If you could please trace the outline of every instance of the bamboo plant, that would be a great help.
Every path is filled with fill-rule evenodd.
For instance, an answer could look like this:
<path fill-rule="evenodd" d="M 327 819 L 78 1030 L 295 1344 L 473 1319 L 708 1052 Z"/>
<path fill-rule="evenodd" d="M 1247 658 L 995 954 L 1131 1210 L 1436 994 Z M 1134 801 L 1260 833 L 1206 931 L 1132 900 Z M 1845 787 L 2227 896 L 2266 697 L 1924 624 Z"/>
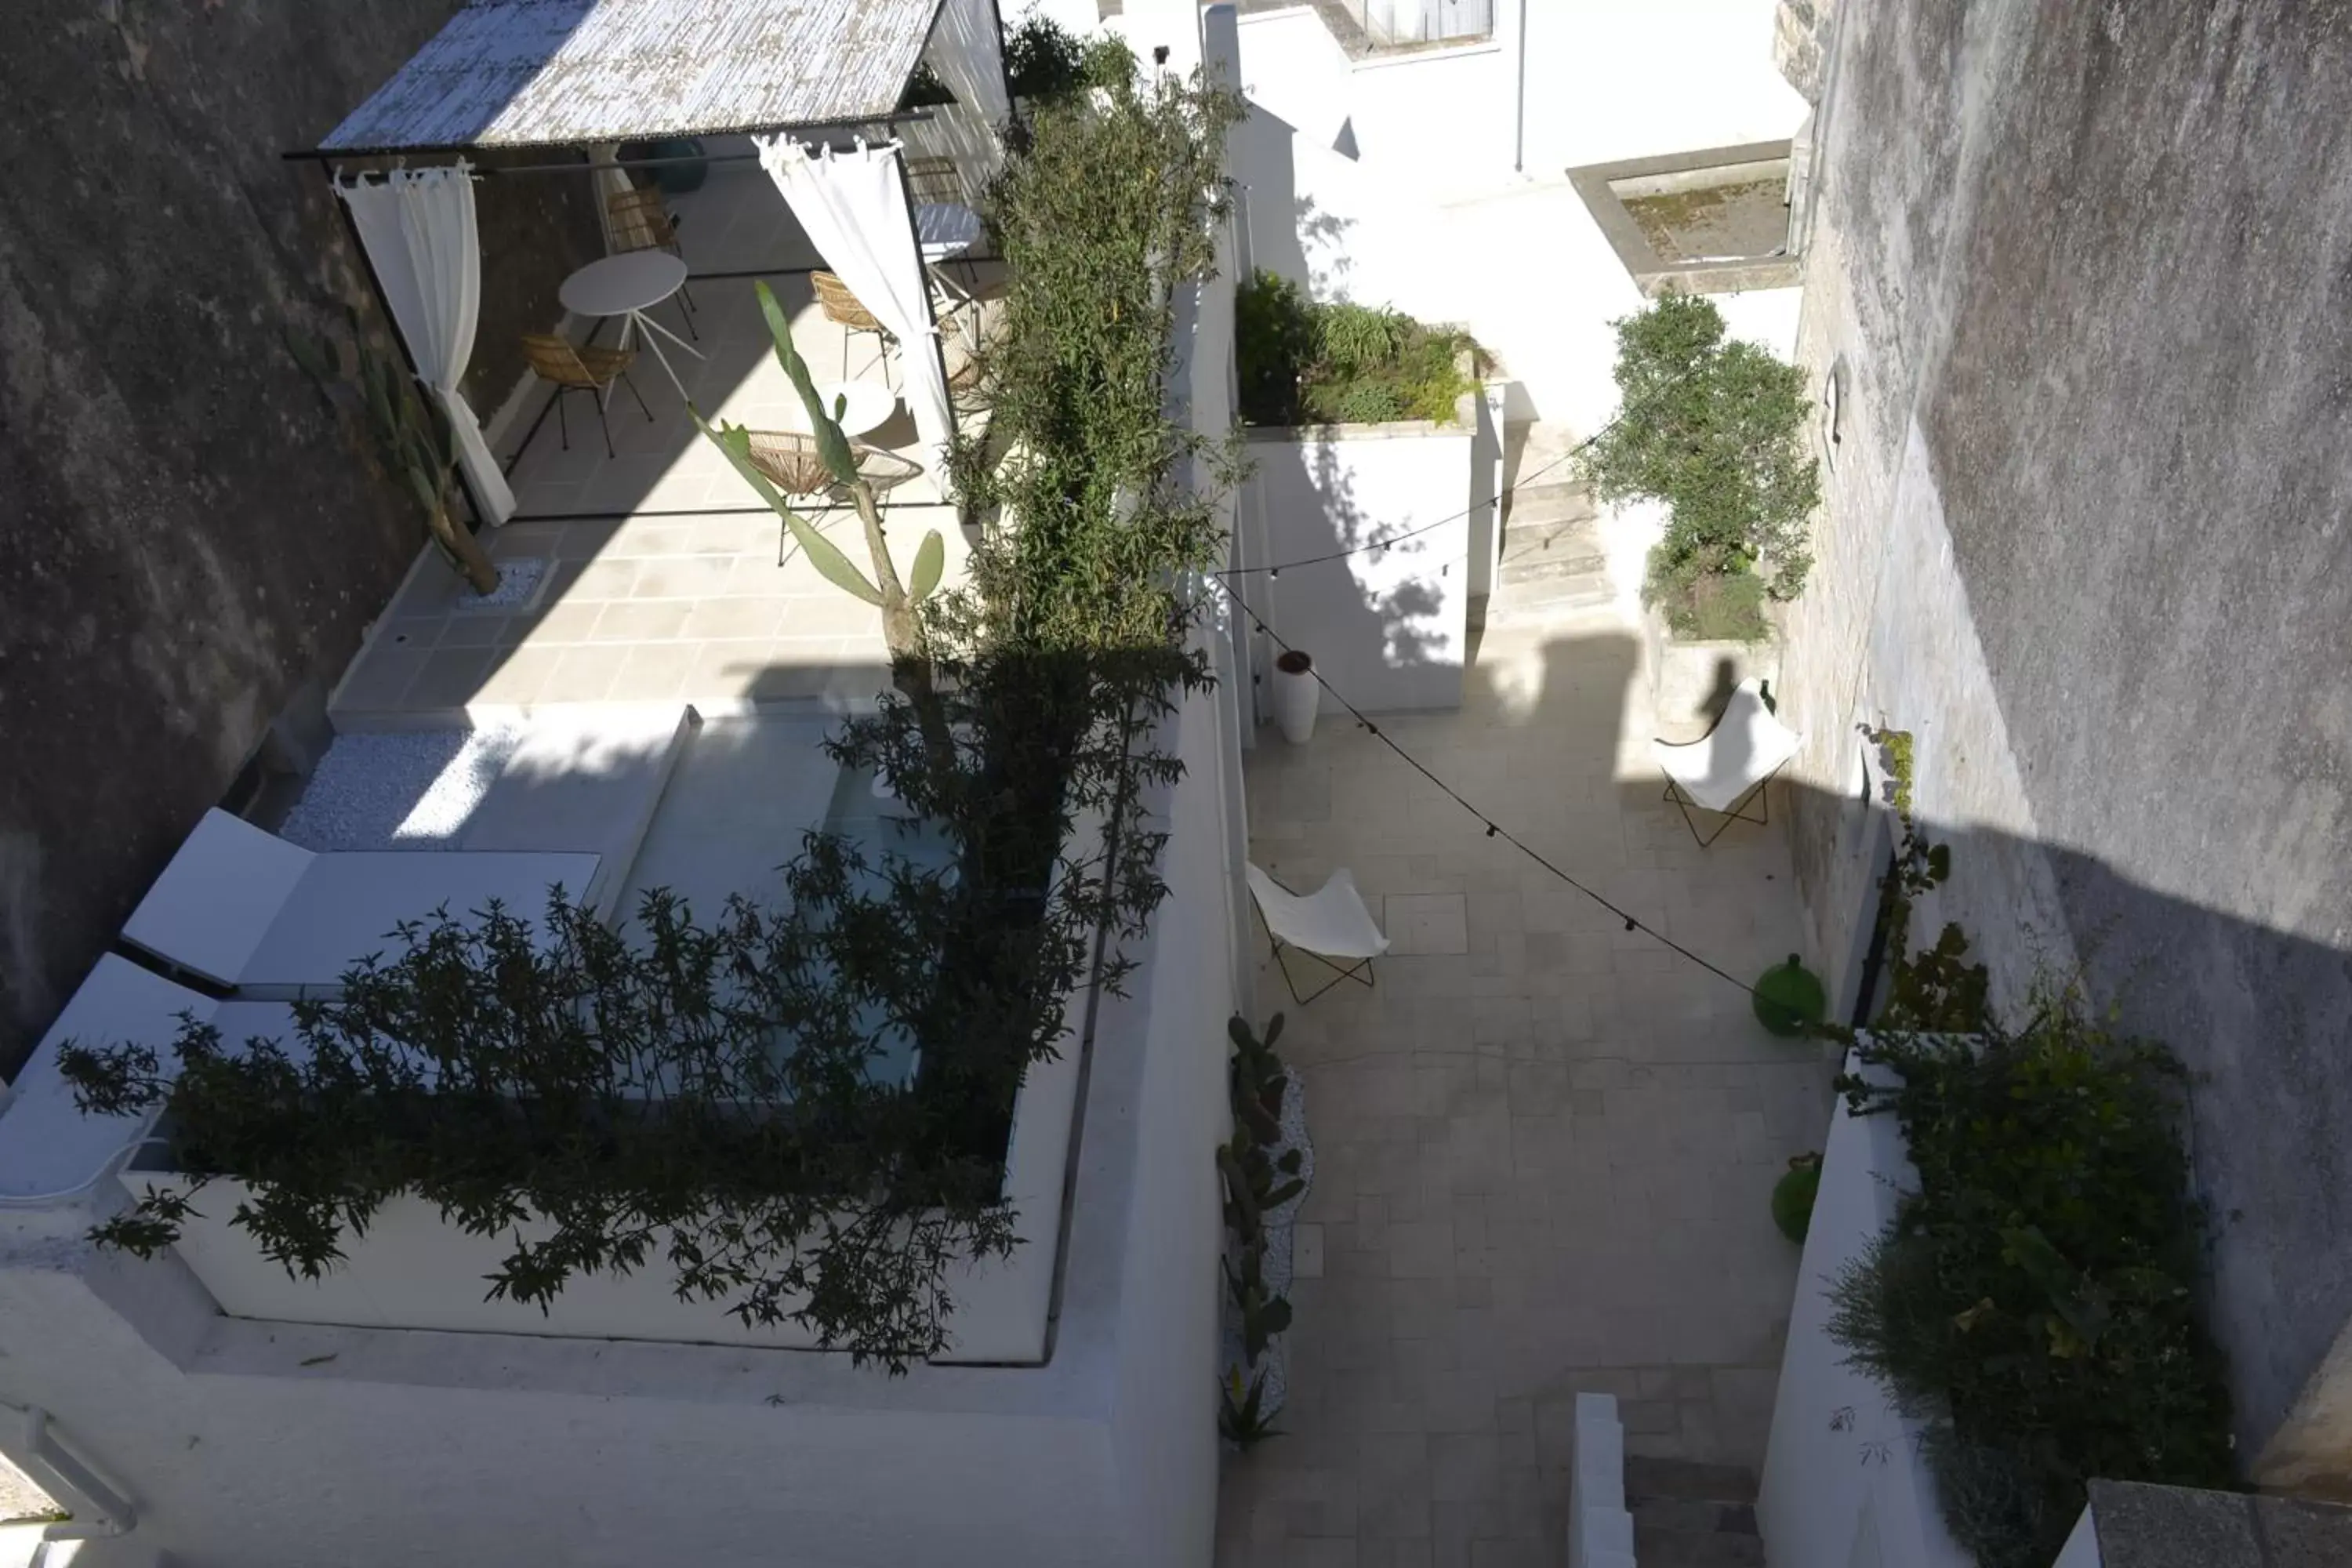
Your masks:
<path fill-rule="evenodd" d="M 412 375 L 370 341 L 355 311 L 346 311 L 350 340 L 289 328 L 284 335 L 290 353 L 338 407 L 356 403 L 379 464 L 410 490 L 424 511 L 429 533 L 445 556 L 478 593 L 488 595 L 498 587 L 500 574 L 472 531 L 450 516 L 450 489 L 457 459 L 455 433 L 444 414 L 418 393 Z"/>

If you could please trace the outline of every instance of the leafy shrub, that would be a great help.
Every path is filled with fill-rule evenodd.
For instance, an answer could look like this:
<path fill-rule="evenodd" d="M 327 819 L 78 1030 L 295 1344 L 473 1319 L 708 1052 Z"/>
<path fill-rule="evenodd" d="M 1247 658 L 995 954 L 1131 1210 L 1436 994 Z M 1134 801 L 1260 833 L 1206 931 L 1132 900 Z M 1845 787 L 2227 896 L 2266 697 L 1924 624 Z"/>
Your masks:
<path fill-rule="evenodd" d="M 1004 39 L 1004 64 L 1014 98 L 1035 102 L 1053 101 L 1087 83 L 1087 50 L 1080 41 L 1059 23 L 1031 9 Z"/>
<path fill-rule="evenodd" d="M 2193 1303 L 2201 1226 L 2178 1135 L 2179 1068 L 2158 1045 L 2113 1035 L 2091 1018 L 2076 987 L 2044 985 L 2034 1024 L 2022 1034 L 1900 1036 L 1873 1041 L 1864 1056 L 1897 1070 L 1894 1089 L 1843 1083 L 1854 1110 L 1889 1110 L 1899 1120 L 1920 1181 L 1884 1235 L 1832 1282 L 1830 1331 L 1855 1367 L 1884 1385 L 1905 1413 L 1933 1421 L 1929 1449 L 1954 1534 L 1989 1568 L 2037 1568 L 2052 1560 L 2081 1510 L 2088 1477 L 2200 1487 L 2231 1484 L 2230 1416 L 2218 1359 Z"/>
<path fill-rule="evenodd" d="M 1003 59 L 1013 98 L 1033 103 L 1051 102 L 1097 79 L 1090 68 L 1088 47 L 1056 21 L 1032 9 L 1003 38 Z M 927 62 L 919 63 L 900 100 L 901 110 L 956 102 L 955 96 Z M 1115 70 L 1115 62 L 1105 61 L 1106 68 Z"/>
<path fill-rule="evenodd" d="M 1802 1245 L 1809 1232 L 1811 1215 L 1817 1197 L 1822 1160 L 1818 1153 L 1807 1153 L 1790 1158 L 1789 1169 L 1778 1179 L 1770 1194 L 1769 1208 L 1777 1228 L 1790 1241 Z"/>
<path fill-rule="evenodd" d="M 1763 609 L 1769 596 L 1767 585 L 1742 557 L 1706 548 L 1675 556 L 1663 544 L 1651 553 L 1643 587 L 1643 602 L 1659 610 L 1673 636 L 1687 640 L 1756 641 L 1768 636 L 1770 628 Z"/>
<path fill-rule="evenodd" d="M 1620 350 L 1614 374 L 1622 398 L 1620 415 L 1584 449 L 1580 471 L 1604 502 L 1650 498 L 1670 509 L 1665 537 L 1652 553 L 1645 597 L 1673 622 L 1700 614 L 1690 602 L 1698 579 L 1710 574 L 1739 577 L 1768 563 L 1769 596 L 1787 599 L 1800 591 L 1810 564 L 1807 521 L 1821 500 L 1817 463 L 1805 450 L 1802 431 L 1808 409 L 1801 372 L 1749 342 L 1727 340 L 1720 311 L 1705 298 L 1675 294 L 1615 323 Z"/>
<path fill-rule="evenodd" d="M 1473 339 L 1459 331 L 1429 326 L 1395 310 L 1347 302 L 1317 303 L 1288 280 L 1262 269 L 1243 284 L 1237 296 L 1236 342 L 1242 412 L 1244 423 L 1265 426 L 1391 422 L 1401 420 L 1452 421 L 1457 398 L 1476 384 L 1458 366 L 1464 351 L 1482 363 L 1486 356 Z"/>

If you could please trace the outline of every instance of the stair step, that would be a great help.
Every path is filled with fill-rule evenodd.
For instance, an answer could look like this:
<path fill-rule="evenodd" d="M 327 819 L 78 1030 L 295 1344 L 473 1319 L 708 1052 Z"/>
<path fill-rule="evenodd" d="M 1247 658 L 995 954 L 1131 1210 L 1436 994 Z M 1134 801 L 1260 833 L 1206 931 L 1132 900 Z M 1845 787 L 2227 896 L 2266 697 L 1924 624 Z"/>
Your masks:
<path fill-rule="evenodd" d="M 1637 1524 L 1634 1534 L 1634 1560 L 1641 1568 L 1768 1568 L 1762 1541 L 1750 1534 L 1699 1532 L 1643 1528 Z"/>
<path fill-rule="evenodd" d="M 1758 1492 L 1755 1476 L 1745 1468 L 1628 1454 L 1624 1467 L 1624 1490 L 1629 1509 L 1637 1501 L 1656 1499 L 1752 1504 Z"/>
<path fill-rule="evenodd" d="M 1525 557 L 1516 560 L 1507 557 L 1502 564 L 1501 580 L 1507 583 L 1536 581 L 1585 575 L 1605 577 L 1608 563 L 1606 556 L 1597 554 L 1562 554 Z"/>
<path fill-rule="evenodd" d="M 1754 1509 L 1746 1503 L 1691 1500 L 1650 1498 L 1631 1503 L 1629 1509 L 1637 1529 L 1644 1527 L 1696 1533 L 1756 1534 Z"/>

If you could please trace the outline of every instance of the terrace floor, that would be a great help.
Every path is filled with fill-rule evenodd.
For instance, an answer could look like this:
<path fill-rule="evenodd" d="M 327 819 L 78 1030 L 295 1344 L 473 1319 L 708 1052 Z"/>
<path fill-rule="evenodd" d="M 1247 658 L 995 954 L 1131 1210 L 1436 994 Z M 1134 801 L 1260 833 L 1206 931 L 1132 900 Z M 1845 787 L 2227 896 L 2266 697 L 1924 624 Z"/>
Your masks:
<path fill-rule="evenodd" d="M 1534 1568 L 1563 1563 L 1572 1404 L 1579 1391 L 1616 1394 L 1631 1454 L 1759 1468 L 1799 1255 L 1769 1217 L 1768 1193 L 1790 1155 L 1818 1147 L 1829 1120 L 1831 1067 L 1814 1047 L 1772 1037 L 1753 1021 L 1748 995 L 1623 923 L 1481 827 L 1364 731 L 1326 716 L 1307 745 L 1289 747 L 1268 727 L 1246 770 L 1254 860 L 1296 889 L 1349 867 L 1394 944 L 1370 991 L 1344 984 L 1302 1010 L 1269 964 L 1259 974 L 1260 1010 L 1289 1015 L 1280 1049 L 1303 1073 L 1318 1172 L 1302 1213 L 1285 1435 L 1225 1464 L 1217 1561 L 1226 1568 Z M 1661 793 L 1647 745 L 1655 727 L 1628 593 L 1638 553 L 1582 583 L 1539 574 L 1496 595 L 1459 712 L 1382 718 L 1383 731 L 1558 864 L 1740 976 L 1755 975 L 1799 944 L 1800 910 L 1780 828 L 1738 825 L 1702 852 Z M 1575 547 L 1588 557 L 1608 552 L 1589 521 Z"/>
<path fill-rule="evenodd" d="M 850 339 L 815 307 L 806 270 L 815 260 L 767 175 L 754 164 L 715 164 L 702 190 L 677 198 L 701 359 L 661 342 L 667 365 L 642 347 L 630 376 L 651 416 L 616 387 L 607 415 L 614 451 L 609 457 L 588 396 L 568 394 L 569 446 L 542 384 L 501 451 L 519 505 L 515 520 L 486 536 L 494 561 L 545 560 L 545 586 L 528 605 L 504 612 L 476 608 L 463 582 L 428 552 L 385 611 L 331 702 L 342 729 L 434 725 L 511 716 L 551 703 L 689 701 L 708 714 L 800 699 L 835 708 L 867 700 L 888 679 L 877 612 L 826 583 L 795 550 L 780 553 L 780 522 L 691 423 L 687 398 L 710 421 L 788 429 L 799 399 L 775 361 L 749 272 L 761 272 L 793 314 L 795 340 L 818 381 L 899 381 L 895 352 L 886 367 L 871 334 Z M 966 543 L 902 402 L 890 421 L 860 439 L 927 465 L 925 472 L 884 497 L 902 573 L 925 529 L 942 531 L 951 583 L 966 556 Z M 863 563 L 856 516 L 845 508 L 809 514 Z M 663 326 L 683 332 L 681 304 L 672 300 L 650 312 Z M 961 351 L 958 328 L 942 323 L 951 367 Z M 611 345 L 619 328 L 605 321 L 593 341 Z"/>

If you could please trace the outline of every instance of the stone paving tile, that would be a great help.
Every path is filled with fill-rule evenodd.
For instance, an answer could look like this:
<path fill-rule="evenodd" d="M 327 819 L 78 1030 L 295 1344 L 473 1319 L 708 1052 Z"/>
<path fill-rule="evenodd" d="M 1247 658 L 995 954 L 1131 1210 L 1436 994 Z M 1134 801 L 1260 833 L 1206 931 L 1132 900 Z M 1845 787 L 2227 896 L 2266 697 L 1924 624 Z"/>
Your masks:
<path fill-rule="evenodd" d="M 1302 748 L 1266 736 L 1247 764 L 1253 858 L 1293 887 L 1348 867 L 1395 944 L 1370 991 L 1343 986 L 1301 1010 L 1262 967 L 1261 1002 L 1290 1015 L 1282 1047 L 1303 1075 L 1318 1170 L 1300 1217 L 1317 1230 L 1316 1274 L 1297 1280 L 1286 1436 L 1225 1464 L 1217 1560 L 1226 1568 L 1281 1563 L 1558 1568 L 1562 1550 L 1574 1394 L 1608 1391 L 1624 1402 L 1631 1453 L 1759 1466 L 1798 1256 L 1769 1223 L 1767 1194 L 1789 1155 L 1818 1145 L 1829 1121 L 1831 1065 L 1816 1051 L 1771 1037 L 1754 1023 L 1745 994 L 1689 964 L 1497 840 L 1361 731 L 1326 725 Z M 1738 826 L 1702 853 L 1654 785 L 1638 641 L 1613 611 L 1602 607 L 1491 621 L 1460 712 L 1391 717 L 1382 729 L 1555 862 L 1739 975 L 1759 973 L 1798 943 L 1801 921 L 1780 829 Z"/>

